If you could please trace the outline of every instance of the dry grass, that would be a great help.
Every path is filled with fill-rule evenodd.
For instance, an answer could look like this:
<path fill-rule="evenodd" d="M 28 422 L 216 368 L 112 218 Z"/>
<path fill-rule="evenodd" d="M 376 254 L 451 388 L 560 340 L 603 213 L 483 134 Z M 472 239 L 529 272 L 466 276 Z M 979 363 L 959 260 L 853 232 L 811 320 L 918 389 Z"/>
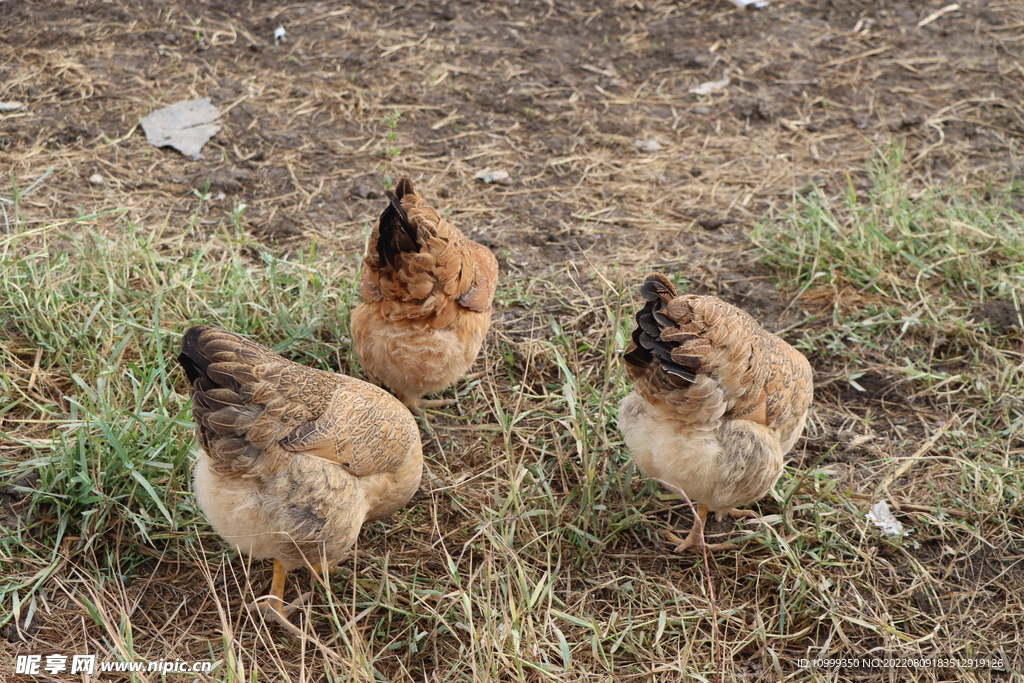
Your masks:
<path fill-rule="evenodd" d="M 1024 465 L 1021 229 L 1019 28 L 1024 15 L 1013 2 L 961 9 L 918 29 L 916 23 L 940 7 L 776 2 L 768 14 L 742 13 L 721 2 L 419 4 L 382 9 L 350 3 L 231 6 L 183 2 L 167 9 L 121 0 L 84 7 L 25 1 L 0 31 L 0 99 L 28 105 L 0 116 L 0 158 L 11 179 L 0 196 L 0 527 L 0 680 L 48 680 L 12 675 L 16 654 L 97 653 L 102 660 L 214 660 L 210 681 L 782 681 L 1010 681 L 1024 675 L 1018 643 L 1024 638 Z M 381 203 L 382 183 L 407 172 L 461 229 L 489 244 L 502 262 L 497 315 L 481 364 L 488 376 L 449 391 L 460 402 L 422 425 L 428 463 L 420 493 L 403 512 L 363 530 L 359 554 L 320 583 L 298 571 L 289 590 L 315 590 L 300 640 L 247 616 L 240 606 L 267 590 L 270 568 L 229 553 L 203 520 L 190 494 L 191 412 L 172 356 L 188 323 L 205 322 L 250 335 L 301 363 L 360 375 L 347 339 L 361 250 Z M 658 532 L 688 523 L 686 507 L 632 469 L 618 433 L 614 408 L 628 388 L 617 359 L 628 338 L 637 282 L 654 268 L 742 305 L 799 346 L 815 365 L 817 390 L 811 422 L 759 523 L 711 528 L 743 542 L 739 550 L 706 557 L 670 553 Z M 224 127 L 198 163 L 148 146 L 134 124 L 157 106 L 208 94 L 225 110 Z M 1003 667 L 839 670 L 798 666 L 809 658 L 1002 657 Z M 863 515 L 877 499 L 886 499 L 910 533 L 886 539 Z M 685 91 L 732 68 L 733 86 L 701 100 Z M 485 168 L 512 172 L 512 187 L 483 186 L 473 176 Z M 146 673 L 106 675 L 99 680 L 160 680 Z M 632 143 L 657 138 L 661 151 L 639 154 Z M 274 47 L 270 34 L 283 23 L 289 42 Z"/>

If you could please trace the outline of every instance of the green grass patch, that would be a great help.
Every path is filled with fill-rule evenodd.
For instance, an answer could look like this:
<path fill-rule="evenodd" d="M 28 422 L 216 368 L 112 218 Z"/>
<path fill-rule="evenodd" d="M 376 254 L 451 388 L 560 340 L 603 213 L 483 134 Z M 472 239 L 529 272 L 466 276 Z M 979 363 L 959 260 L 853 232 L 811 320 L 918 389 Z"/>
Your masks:
<path fill-rule="evenodd" d="M 921 188 L 907 182 L 902 165 L 902 146 L 894 144 L 878 153 L 867 172 L 868 187 L 858 192 L 851 178 L 842 197 L 828 197 L 819 186 L 795 197 L 790 209 L 773 222 L 759 224 L 752 234 L 761 262 L 778 276 L 781 287 L 798 293 L 798 300 L 828 304 L 827 317 L 805 326 L 800 348 L 818 355 L 846 374 L 846 381 L 856 383 L 865 366 L 883 365 L 889 373 L 934 396 L 967 401 L 977 409 L 970 419 L 1008 436 L 1022 425 L 1024 376 L 1021 368 L 1019 318 L 1024 290 L 1024 218 L 1010 207 L 1009 200 L 1024 194 L 1021 183 L 991 189 L 982 196 L 949 188 Z M 993 319 L 985 310 L 1003 310 L 1005 320 Z"/>

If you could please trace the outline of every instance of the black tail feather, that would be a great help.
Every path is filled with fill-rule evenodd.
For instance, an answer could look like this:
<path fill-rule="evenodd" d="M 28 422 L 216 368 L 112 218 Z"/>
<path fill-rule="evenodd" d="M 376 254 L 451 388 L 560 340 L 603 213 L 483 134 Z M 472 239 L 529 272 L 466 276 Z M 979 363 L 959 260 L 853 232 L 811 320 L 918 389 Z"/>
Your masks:
<path fill-rule="evenodd" d="M 194 385 L 196 381 L 204 377 L 210 364 L 209 360 L 204 357 L 199 347 L 199 338 L 203 332 L 210 328 L 206 326 L 194 326 L 185 333 L 182 339 L 181 353 L 178 357 L 178 361 L 182 365 L 190 384 Z"/>
<path fill-rule="evenodd" d="M 658 273 L 652 273 L 646 277 L 645 281 L 641 287 L 640 293 L 642 298 L 647 301 L 652 301 L 666 295 L 668 299 L 674 299 L 677 295 L 676 291 L 670 280 L 664 276 Z"/>
<path fill-rule="evenodd" d="M 418 241 L 415 230 L 409 221 L 408 217 L 401 204 L 403 198 L 414 191 L 411 181 L 408 177 L 402 177 L 399 181 L 394 192 L 388 191 L 389 206 L 382 212 L 379 221 L 379 228 L 377 246 L 378 255 L 381 262 L 391 267 L 398 267 L 400 254 L 405 253 L 418 252 L 421 246 Z"/>
<path fill-rule="evenodd" d="M 666 330 L 673 330 L 678 325 L 662 311 L 667 305 L 664 297 L 673 298 L 677 296 L 676 292 L 670 281 L 660 274 L 653 274 L 647 277 L 640 291 L 641 296 L 646 302 L 643 308 L 636 313 L 637 325 L 632 334 L 633 345 L 624 356 L 624 360 L 633 366 L 646 369 L 657 359 L 672 385 L 681 388 L 688 387 L 696 381 L 700 366 L 700 358 L 687 359 L 686 363 L 678 362 L 682 359 L 673 357 L 673 351 L 681 344 L 677 341 L 668 341 L 662 338 L 662 333 Z"/>

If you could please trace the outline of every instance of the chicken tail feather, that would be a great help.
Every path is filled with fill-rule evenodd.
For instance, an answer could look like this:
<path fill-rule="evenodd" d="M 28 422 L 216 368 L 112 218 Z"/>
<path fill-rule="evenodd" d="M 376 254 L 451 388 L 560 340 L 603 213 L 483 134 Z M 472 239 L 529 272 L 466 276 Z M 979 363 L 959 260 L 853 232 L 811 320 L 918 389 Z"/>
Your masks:
<path fill-rule="evenodd" d="M 421 247 L 416 234 L 416 230 L 410 222 L 407 214 L 402 205 L 402 201 L 405 196 L 414 192 L 411 182 L 407 177 L 401 177 L 393 193 L 390 189 L 386 194 L 390 202 L 389 206 L 385 209 L 380 218 L 379 238 L 377 244 L 378 256 L 382 262 L 393 268 L 399 268 L 401 254 L 418 252 Z"/>
<path fill-rule="evenodd" d="M 234 334 L 203 326 L 194 326 L 185 333 L 178 359 L 190 383 L 193 400 L 193 414 L 197 427 L 197 436 L 204 450 L 215 461 L 214 470 L 227 475 L 248 472 L 259 459 L 262 448 L 276 436 L 270 433 L 264 438 L 255 438 L 254 428 L 265 407 L 253 398 L 253 386 L 257 381 L 250 364 L 259 362 L 274 354 Z M 273 429 L 262 428 L 263 432 L 280 431 L 275 424 Z"/>
<path fill-rule="evenodd" d="M 193 385 L 206 374 L 210 364 L 210 360 L 205 357 L 200 349 L 199 341 L 201 334 L 209 328 L 205 326 L 194 326 L 187 331 L 182 340 L 182 349 L 178 359 L 184 370 L 189 381 Z"/>
<path fill-rule="evenodd" d="M 655 273 L 648 276 L 640 290 L 641 297 L 648 303 L 636 314 L 637 325 L 632 334 L 633 343 L 624 356 L 626 363 L 641 369 L 648 369 L 656 357 L 660 362 L 661 368 L 670 384 L 678 388 L 685 388 L 696 382 L 702 358 L 699 354 L 680 354 L 677 350 L 680 344 L 679 333 L 675 322 L 663 313 L 668 303 L 678 296 L 670 280 L 663 275 Z"/>

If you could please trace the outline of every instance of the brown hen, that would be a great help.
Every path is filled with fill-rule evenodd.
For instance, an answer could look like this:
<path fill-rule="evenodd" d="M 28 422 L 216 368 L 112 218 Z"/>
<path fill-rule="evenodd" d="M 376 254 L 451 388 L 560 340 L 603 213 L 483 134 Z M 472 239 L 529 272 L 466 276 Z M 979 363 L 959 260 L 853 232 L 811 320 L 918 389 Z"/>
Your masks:
<path fill-rule="evenodd" d="M 618 422 L 627 446 L 641 472 L 680 490 L 698 506 L 693 528 L 676 550 L 704 546 L 703 527 L 709 510 L 722 517 L 754 516 L 753 511 L 736 509 L 760 499 L 771 489 L 783 469 L 783 457 L 801 435 L 812 398 L 812 371 L 806 357 L 783 340 L 763 328 L 747 313 L 713 296 L 678 295 L 670 281 L 660 274 L 648 275 L 640 291 L 646 305 L 635 316 L 638 323 L 623 359 L 635 389 L 621 401 Z"/>
<path fill-rule="evenodd" d="M 468 239 L 433 209 L 405 176 L 398 183 L 371 236 L 366 253 L 361 288 L 363 302 L 352 311 L 351 326 L 355 354 L 370 380 L 388 387 L 417 415 L 423 406 L 447 405 L 450 401 L 421 401 L 423 395 L 438 392 L 455 383 L 474 363 L 489 327 L 498 271 L 497 260 L 487 247 Z"/>
<path fill-rule="evenodd" d="M 381 518 L 401 508 L 417 490 L 422 472 L 422 451 L 417 425 L 405 407 L 386 391 L 360 380 L 299 365 L 233 333 L 197 325 L 185 333 L 179 358 L 191 385 L 196 432 L 200 450 L 194 470 L 194 488 L 198 502 L 215 530 L 232 546 L 256 559 L 275 559 L 271 599 L 257 609 L 285 624 L 287 616 L 306 596 L 284 609 L 283 602 L 286 572 L 305 564 L 321 569 L 341 559 L 354 544 L 364 521 Z"/>

